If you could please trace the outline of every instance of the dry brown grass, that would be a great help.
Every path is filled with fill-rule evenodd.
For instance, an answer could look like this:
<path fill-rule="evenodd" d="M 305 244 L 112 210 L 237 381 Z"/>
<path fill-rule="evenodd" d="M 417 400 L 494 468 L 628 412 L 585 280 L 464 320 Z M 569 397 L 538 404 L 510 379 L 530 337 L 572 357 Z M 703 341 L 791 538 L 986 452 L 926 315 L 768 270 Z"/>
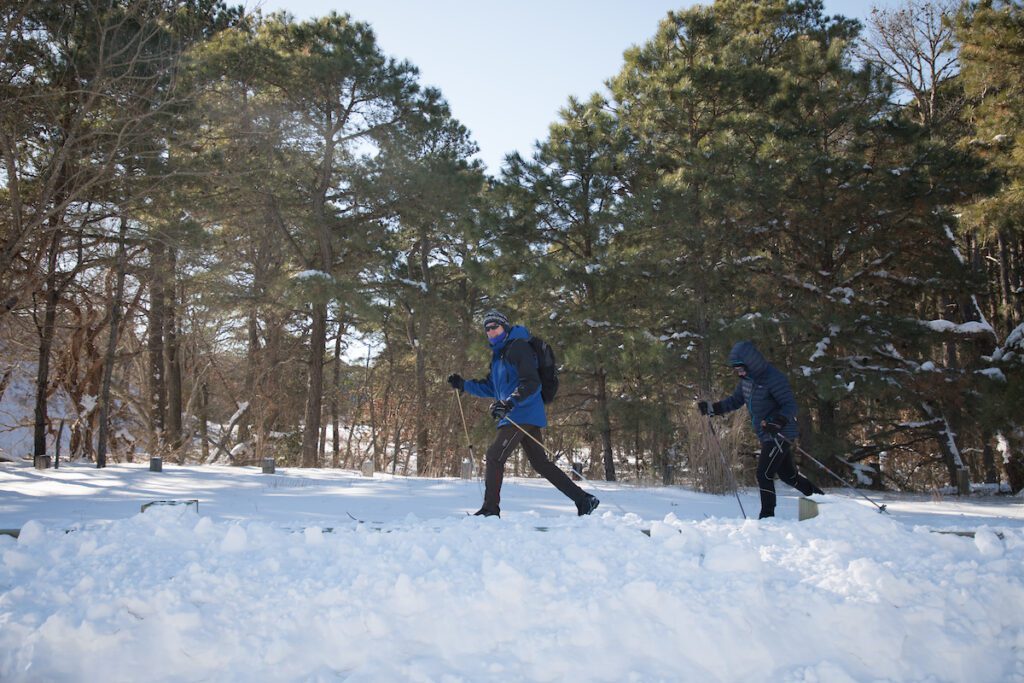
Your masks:
<path fill-rule="evenodd" d="M 753 452 L 752 437 L 747 422 L 746 411 L 736 411 L 726 416 L 711 418 L 715 434 L 710 429 L 707 418 L 695 410 L 689 410 L 681 418 L 683 458 L 688 470 L 687 478 L 696 490 L 714 494 L 722 494 L 734 491 L 736 483 L 744 485 L 753 479 L 753 468 L 755 461 L 749 456 Z"/>

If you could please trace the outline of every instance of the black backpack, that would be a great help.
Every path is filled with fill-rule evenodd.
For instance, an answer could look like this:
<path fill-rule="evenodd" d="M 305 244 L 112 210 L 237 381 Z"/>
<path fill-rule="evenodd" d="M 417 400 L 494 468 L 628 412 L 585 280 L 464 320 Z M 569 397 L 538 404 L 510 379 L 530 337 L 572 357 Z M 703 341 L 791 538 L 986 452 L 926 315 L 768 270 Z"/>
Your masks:
<path fill-rule="evenodd" d="M 554 400 L 559 387 L 558 370 L 555 356 L 552 347 L 538 336 L 531 336 L 527 341 L 536 354 L 538 363 L 538 372 L 541 383 L 541 394 L 543 403 L 548 404 Z"/>

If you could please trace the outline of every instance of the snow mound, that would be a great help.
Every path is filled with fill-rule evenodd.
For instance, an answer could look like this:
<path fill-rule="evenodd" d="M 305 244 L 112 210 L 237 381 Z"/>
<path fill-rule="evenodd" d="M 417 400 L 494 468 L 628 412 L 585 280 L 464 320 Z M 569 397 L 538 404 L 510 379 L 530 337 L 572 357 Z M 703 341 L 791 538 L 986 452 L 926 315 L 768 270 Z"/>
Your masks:
<path fill-rule="evenodd" d="M 609 513 L 584 519 L 523 513 L 498 520 L 464 516 L 422 520 L 412 516 L 390 523 L 341 522 L 332 527 L 273 524 L 263 521 L 214 521 L 182 507 L 155 508 L 130 518 L 70 530 L 31 522 L 18 540 L 0 535 L 0 680 L 7 681 L 480 681 L 1000 681 L 1023 680 L 1024 530 L 983 527 L 971 538 L 902 525 L 850 501 L 833 501 L 813 521 L 664 518 L 652 521 Z"/>

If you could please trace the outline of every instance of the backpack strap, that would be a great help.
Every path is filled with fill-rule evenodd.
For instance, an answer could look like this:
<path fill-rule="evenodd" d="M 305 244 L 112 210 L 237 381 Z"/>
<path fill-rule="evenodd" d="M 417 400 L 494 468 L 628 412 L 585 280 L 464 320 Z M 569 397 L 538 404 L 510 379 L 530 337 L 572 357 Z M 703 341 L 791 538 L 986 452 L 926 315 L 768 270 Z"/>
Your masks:
<path fill-rule="evenodd" d="M 517 339 L 507 345 L 502 351 L 500 359 L 515 366 L 519 377 L 519 385 L 516 390 L 523 389 L 523 397 L 530 395 L 541 385 L 539 373 L 539 363 L 531 345 L 525 340 Z M 517 346 L 513 358 L 506 358 L 514 342 L 525 342 L 524 346 Z M 527 358 L 527 352 L 534 363 L 524 362 Z"/>

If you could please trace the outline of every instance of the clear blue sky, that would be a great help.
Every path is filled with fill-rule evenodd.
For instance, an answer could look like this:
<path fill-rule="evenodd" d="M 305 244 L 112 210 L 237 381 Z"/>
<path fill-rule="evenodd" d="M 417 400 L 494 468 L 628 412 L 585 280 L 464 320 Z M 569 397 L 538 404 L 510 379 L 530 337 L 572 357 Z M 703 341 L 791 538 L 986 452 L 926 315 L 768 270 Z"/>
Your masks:
<path fill-rule="evenodd" d="M 420 69 L 422 84 L 439 87 L 456 117 L 470 130 L 489 173 L 496 175 L 505 155 L 515 150 L 528 157 L 536 140 L 547 138 L 548 128 L 571 95 L 583 98 L 603 90 L 603 82 L 620 71 L 623 51 L 652 37 L 666 12 L 698 3 L 680 0 L 399 0 L 266 0 L 260 3 L 265 13 L 285 9 L 301 20 L 337 11 L 373 25 L 381 49 L 388 55 L 409 61 Z M 826 13 L 865 19 L 873 4 L 890 7 L 897 0 L 825 0 Z M 257 0 L 245 0 L 250 8 Z"/>

